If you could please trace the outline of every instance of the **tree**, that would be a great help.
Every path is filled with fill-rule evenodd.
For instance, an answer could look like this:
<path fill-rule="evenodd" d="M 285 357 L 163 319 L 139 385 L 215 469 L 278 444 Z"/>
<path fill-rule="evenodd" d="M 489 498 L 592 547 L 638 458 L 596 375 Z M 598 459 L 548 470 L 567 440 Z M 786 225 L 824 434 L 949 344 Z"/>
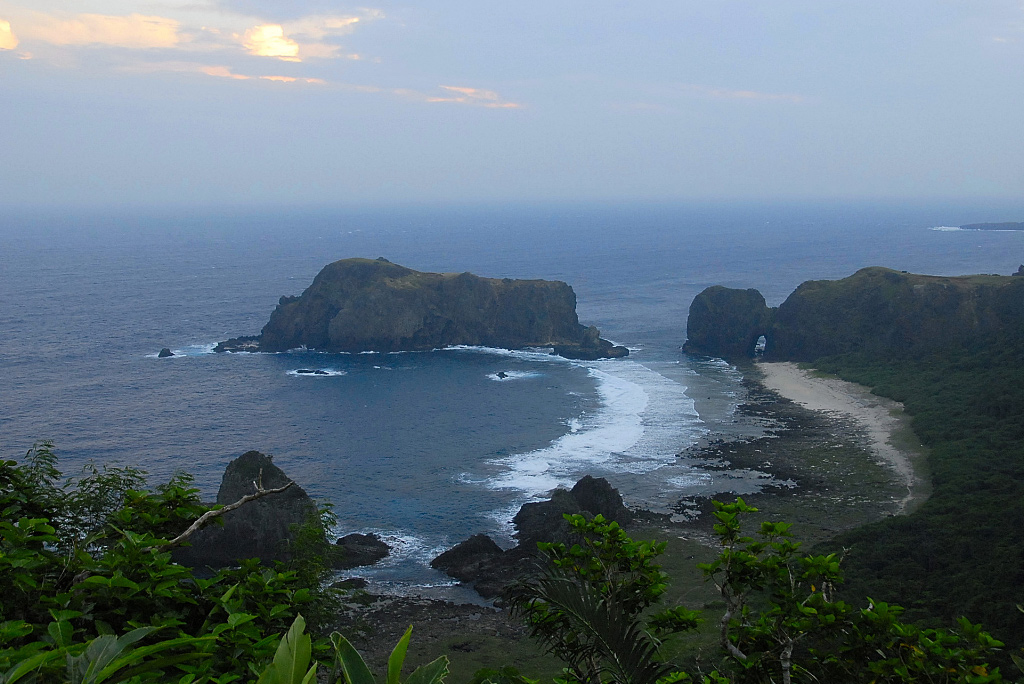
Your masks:
<path fill-rule="evenodd" d="M 565 517 L 580 542 L 569 547 L 561 543 L 540 543 L 539 547 L 548 564 L 542 575 L 515 584 L 509 594 L 513 611 L 526 619 L 532 637 L 539 639 L 546 649 L 567 663 L 564 680 L 586 684 L 613 682 L 620 684 L 652 684 L 673 674 L 673 668 L 657 658 L 660 637 L 694 628 L 698 622 L 698 614 L 679 606 L 650 616 L 644 614 L 665 593 L 668 577 L 653 560 L 665 550 L 665 543 L 632 541 L 615 522 L 609 522 L 599 515 L 589 521 L 580 514 Z"/>

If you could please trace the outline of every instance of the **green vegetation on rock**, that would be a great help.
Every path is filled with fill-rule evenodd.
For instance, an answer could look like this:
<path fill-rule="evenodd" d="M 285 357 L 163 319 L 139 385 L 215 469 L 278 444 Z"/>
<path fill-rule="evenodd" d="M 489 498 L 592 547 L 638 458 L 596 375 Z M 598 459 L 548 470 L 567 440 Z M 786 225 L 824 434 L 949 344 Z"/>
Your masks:
<path fill-rule="evenodd" d="M 767 337 L 766 359 L 809 362 L 817 368 L 872 388 L 874 393 L 900 401 L 913 419 L 913 429 L 929 450 L 929 467 L 934 487 L 931 497 L 911 515 L 889 519 L 840 536 L 830 548 L 846 550 L 847 582 L 841 594 L 852 599 L 876 598 L 906 605 L 908 619 L 949 621 L 962 615 L 985 624 L 1001 638 L 1015 642 L 1024 640 L 1024 616 L 1014 607 L 1024 602 L 1024 295 L 1024 278 L 989 275 L 950 277 L 917 275 L 880 268 L 867 268 L 839 281 L 812 281 L 802 284 L 777 310 Z M 723 325 L 744 311 L 723 313 Z"/>
<path fill-rule="evenodd" d="M 563 356 L 589 359 L 626 356 L 629 351 L 600 338 L 598 328 L 582 326 L 577 319 L 575 294 L 568 284 L 558 281 L 483 278 L 470 273 L 424 273 L 400 266 L 381 258 L 375 260 L 356 258 L 339 260 L 324 267 L 301 296 L 283 296 L 259 337 L 234 338 L 218 345 L 217 351 L 257 351 L 278 352 L 301 347 L 331 352 L 394 351 L 424 351 L 455 345 L 472 345 L 516 349 L 531 347 L 552 347 Z"/>

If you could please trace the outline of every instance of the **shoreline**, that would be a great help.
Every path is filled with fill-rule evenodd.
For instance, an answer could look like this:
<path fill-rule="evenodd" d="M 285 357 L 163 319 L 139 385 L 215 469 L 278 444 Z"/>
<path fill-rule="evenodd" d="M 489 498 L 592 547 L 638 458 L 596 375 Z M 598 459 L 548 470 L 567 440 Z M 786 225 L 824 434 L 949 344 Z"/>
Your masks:
<path fill-rule="evenodd" d="M 927 483 L 920 464 L 926 451 L 910 430 L 909 421 L 901 403 L 872 394 L 869 388 L 802 368 L 792 362 L 758 362 L 754 365 L 761 373 L 760 383 L 767 389 L 809 410 L 830 415 L 839 415 L 851 420 L 864 430 L 868 449 L 878 460 L 893 471 L 906 490 L 906 494 L 897 504 L 896 515 L 904 515 L 923 501 Z"/>

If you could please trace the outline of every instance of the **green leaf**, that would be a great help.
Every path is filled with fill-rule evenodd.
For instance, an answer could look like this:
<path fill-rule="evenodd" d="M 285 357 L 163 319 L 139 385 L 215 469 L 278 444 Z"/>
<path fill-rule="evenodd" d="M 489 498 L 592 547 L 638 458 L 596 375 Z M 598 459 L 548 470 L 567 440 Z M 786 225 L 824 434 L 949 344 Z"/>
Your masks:
<path fill-rule="evenodd" d="M 62 648 L 57 650 L 51 650 L 36 654 L 20 662 L 1 676 L 0 679 L 4 684 L 13 684 L 26 675 L 40 668 L 51 661 L 60 659 L 65 656 L 65 652 Z"/>
<path fill-rule="evenodd" d="M 409 677 L 404 684 L 440 684 L 448 674 L 448 657 L 442 656 L 437 659 L 416 669 Z"/>
<path fill-rule="evenodd" d="M 336 651 L 338 660 L 347 684 L 376 684 L 374 679 L 361 656 L 346 638 L 335 631 L 330 637 Z"/>
<path fill-rule="evenodd" d="M 400 680 L 400 675 L 406 654 L 412 631 L 412 626 L 411 624 L 391 653 L 388 661 L 387 680 L 387 684 L 399 684 Z"/>
<path fill-rule="evenodd" d="M 308 681 L 311 673 L 315 676 L 316 664 L 309 668 L 311 657 L 311 639 L 308 635 L 304 634 L 305 622 L 301 615 L 297 615 L 288 632 L 279 645 L 273 661 L 264 671 L 259 679 L 259 684 L 301 684 Z"/>
<path fill-rule="evenodd" d="M 74 630 L 70 622 L 64 620 L 56 622 L 51 622 L 47 627 L 47 631 L 57 648 L 64 648 L 70 646 L 72 639 Z"/>

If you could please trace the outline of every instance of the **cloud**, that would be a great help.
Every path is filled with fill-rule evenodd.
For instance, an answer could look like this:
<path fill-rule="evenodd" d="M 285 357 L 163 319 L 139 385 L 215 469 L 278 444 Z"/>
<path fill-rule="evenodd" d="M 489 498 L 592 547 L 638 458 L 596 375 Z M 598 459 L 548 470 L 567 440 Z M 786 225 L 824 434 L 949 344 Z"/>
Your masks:
<path fill-rule="evenodd" d="M 259 79 L 276 82 L 287 83 L 294 83 L 298 82 L 322 85 L 327 83 L 323 79 L 315 78 L 304 78 L 281 76 L 260 76 Z"/>
<path fill-rule="evenodd" d="M 441 85 L 440 88 L 449 92 L 444 96 L 424 96 L 425 102 L 446 102 L 475 105 L 490 108 L 520 108 L 521 104 L 502 101 L 497 92 L 493 91 L 460 86 L 449 86 Z M 410 92 L 406 91 L 401 94 Z"/>
<path fill-rule="evenodd" d="M 285 35 L 283 26 L 274 24 L 265 24 L 248 29 L 242 38 L 242 44 L 251 54 L 257 56 L 274 57 L 287 61 L 299 62 L 299 44 Z"/>
<path fill-rule="evenodd" d="M 31 23 L 22 32 L 25 37 L 56 45 L 104 45 L 139 49 L 176 47 L 182 40 L 179 31 L 180 23 L 174 19 L 136 14 L 120 16 L 93 14 L 80 14 L 68 19 L 34 12 Z"/>
<path fill-rule="evenodd" d="M 244 81 L 255 80 L 264 80 L 283 83 L 303 83 L 323 85 L 327 83 L 325 80 L 317 78 L 287 76 L 283 75 L 253 75 L 237 73 L 230 67 L 223 65 L 214 65 L 184 61 L 162 61 L 158 62 L 142 62 L 124 67 L 120 70 L 133 73 L 148 73 L 167 72 L 200 74 L 224 79 Z"/>
<path fill-rule="evenodd" d="M 15 50 L 20 43 L 11 28 L 10 22 L 5 20 L 0 20 L 0 50 Z"/>
<path fill-rule="evenodd" d="M 211 76 L 239 80 L 249 80 L 253 77 L 245 75 L 233 73 L 227 66 L 207 66 L 197 65 L 199 72 Z"/>
<path fill-rule="evenodd" d="M 757 101 L 781 101 L 793 103 L 801 103 L 806 100 L 803 96 L 791 94 L 769 93 L 750 90 L 740 90 L 693 85 L 683 85 L 682 90 L 695 94 L 716 99 L 728 99 Z"/>

